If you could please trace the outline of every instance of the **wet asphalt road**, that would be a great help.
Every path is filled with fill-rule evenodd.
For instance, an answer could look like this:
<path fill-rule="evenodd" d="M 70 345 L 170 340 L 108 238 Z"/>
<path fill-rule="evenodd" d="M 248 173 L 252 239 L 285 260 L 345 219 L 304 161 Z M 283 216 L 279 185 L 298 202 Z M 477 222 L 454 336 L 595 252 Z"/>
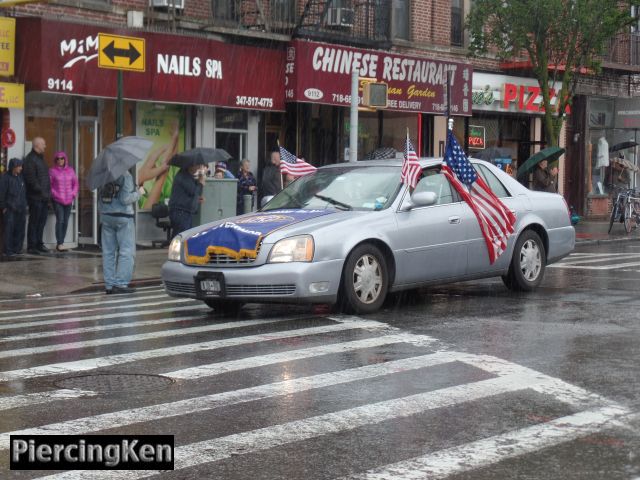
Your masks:
<path fill-rule="evenodd" d="M 172 479 L 326 479 L 341 478 L 494 480 L 521 479 L 640 479 L 640 242 L 581 248 L 558 265 L 548 268 L 543 286 L 535 293 L 518 295 L 507 292 L 499 279 L 455 284 L 394 297 L 379 314 L 353 317 L 307 307 L 249 305 L 234 319 L 215 314 L 196 301 L 168 298 L 159 287 L 147 287 L 130 296 L 87 295 L 34 299 L 28 303 L 0 302 L 0 477 L 100 478 L 96 472 L 9 472 L 8 449 L 10 433 L 119 434 L 173 434 L 177 445 L 175 472 L 110 472 L 109 478 L 137 478 L 156 475 Z"/>

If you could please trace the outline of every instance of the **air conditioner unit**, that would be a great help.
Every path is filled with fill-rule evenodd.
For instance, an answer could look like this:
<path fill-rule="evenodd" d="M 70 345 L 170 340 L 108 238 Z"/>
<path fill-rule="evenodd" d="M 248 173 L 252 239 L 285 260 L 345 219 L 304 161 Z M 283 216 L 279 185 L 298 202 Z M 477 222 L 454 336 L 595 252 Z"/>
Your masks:
<path fill-rule="evenodd" d="M 352 27 L 354 23 L 354 10 L 349 8 L 329 8 L 327 18 L 327 26 Z"/>
<path fill-rule="evenodd" d="M 184 10 L 184 0 L 150 0 L 150 6 L 156 8 L 174 8 L 178 10 Z"/>

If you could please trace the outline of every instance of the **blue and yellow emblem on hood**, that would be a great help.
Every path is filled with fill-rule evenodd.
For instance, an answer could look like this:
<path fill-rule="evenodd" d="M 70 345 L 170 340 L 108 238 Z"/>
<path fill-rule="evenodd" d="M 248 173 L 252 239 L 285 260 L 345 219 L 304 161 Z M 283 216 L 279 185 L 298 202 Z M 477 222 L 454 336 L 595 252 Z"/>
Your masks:
<path fill-rule="evenodd" d="M 334 213 L 336 210 L 277 210 L 266 212 L 260 212 L 240 218 L 232 222 L 225 222 L 197 233 L 185 241 L 185 257 L 188 263 L 197 264 L 207 264 L 210 254 L 223 254 L 235 258 L 256 258 L 259 244 L 263 237 L 280 228 L 317 217 Z"/>

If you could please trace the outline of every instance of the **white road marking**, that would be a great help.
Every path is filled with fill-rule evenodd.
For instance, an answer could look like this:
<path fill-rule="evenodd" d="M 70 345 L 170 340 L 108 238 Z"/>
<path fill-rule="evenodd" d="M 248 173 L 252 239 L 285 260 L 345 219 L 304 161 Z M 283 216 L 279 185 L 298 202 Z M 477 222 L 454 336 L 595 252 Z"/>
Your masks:
<path fill-rule="evenodd" d="M 78 299 L 92 297 L 104 297 L 105 294 L 103 290 L 81 293 L 73 293 L 69 294 L 35 297 L 30 297 L 27 299 L 30 304 L 34 302 L 41 302 L 69 298 Z M 158 284 L 149 286 L 140 287 L 136 287 L 138 293 L 145 293 L 152 290 L 161 291 L 165 291 L 160 282 Z M 10 298 L 0 300 L 0 304 L 14 303 L 19 304 L 23 304 L 26 300 L 23 298 Z"/>
<path fill-rule="evenodd" d="M 640 258 L 640 254 L 613 254 L 605 256 L 599 256 L 595 258 L 581 258 L 577 259 L 569 258 L 556 263 L 556 265 L 580 265 L 590 263 L 595 263 L 611 261 L 615 260 L 636 259 Z"/>
<path fill-rule="evenodd" d="M 29 308 L 9 310 L 2 311 L 0 314 L 0 320 L 7 320 L 3 317 L 11 317 L 8 319 L 21 318 L 16 316 L 13 314 L 22 313 L 26 314 L 20 317 L 29 317 L 28 312 L 42 312 L 46 310 L 56 310 L 51 314 L 60 314 L 60 312 L 70 308 L 83 307 L 95 305 L 102 306 L 124 303 L 132 304 L 132 297 L 126 298 L 121 296 L 114 299 L 109 297 L 98 299 L 94 301 L 70 304 L 62 304 Z M 136 296 L 134 300 L 147 300 L 157 298 L 168 298 L 167 294 L 156 294 L 158 295 Z"/>
<path fill-rule="evenodd" d="M 113 412 L 16 431 L 0 433 L 0 450 L 9 448 L 10 435 L 64 434 L 68 435 L 83 434 L 145 422 L 155 421 L 178 416 L 191 414 L 228 406 L 316 389 L 418 369 L 450 362 L 449 355 L 433 354 L 376 364 L 279 382 L 167 403 Z M 353 349 L 364 348 L 353 345 Z"/>
<path fill-rule="evenodd" d="M 39 392 L 35 393 L 5 397 L 0 397 L 0 411 L 9 409 L 26 407 L 44 403 L 48 403 L 52 401 L 95 396 L 97 392 L 72 389 L 59 389 L 59 390 Z"/>
<path fill-rule="evenodd" d="M 0 331 L 25 328 L 30 327 L 38 327 L 48 325 L 63 325 L 69 323 L 75 324 L 79 323 L 110 319 L 113 318 L 122 318 L 125 312 L 118 313 L 95 315 L 84 317 L 79 317 L 65 318 L 63 315 L 61 319 L 49 320 L 43 320 L 4 325 L 0 325 Z M 162 314 L 190 310 L 196 312 L 210 312 L 209 307 L 196 304 L 191 305 L 149 310 L 136 311 L 133 315 L 137 318 L 148 315 L 157 314 Z"/>
<path fill-rule="evenodd" d="M 593 266 L 573 265 L 567 264 L 563 265 L 553 264 L 547 266 L 549 267 L 555 268 L 574 269 L 597 270 L 608 270 L 619 269 L 627 267 L 640 266 L 640 262 L 628 262 L 630 263 L 613 264 L 598 266 Z"/>
<path fill-rule="evenodd" d="M 112 311 L 122 309 L 135 309 L 140 307 L 155 306 L 178 303 L 193 302 L 196 300 L 192 299 L 173 299 L 166 296 L 162 296 L 166 301 L 160 301 L 141 303 L 133 303 L 133 299 L 129 299 L 128 303 L 124 305 L 111 305 L 107 307 L 103 307 L 80 309 L 73 310 L 59 309 L 58 311 L 38 313 L 31 313 L 23 315 L 13 315 L 10 320 L 14 321 L 21 318 L 26 318 L 31 319 L 39 317 L 47 317 L 54 316 L 59 317 L 74 314 L 95 312 L 107 309 Z M 0 328 L 5 326 L 0 322 Z"/>
<path fill-rule="evenodd" d="M 90 370 L 143 360 L 198 352 L 274 340 L 357 329 L 383 330 L 390 328 L 386 324 L 370 321 L 346 320 L 339 324 L 320 327 L 312 327 L 294 330 L 231 338 L 162 348 L 94 358 L 83 360 L 53 364 L 49 364 L 9 371 L 0 372 L 0 381 L 11 381 L 50 375 L 65 374 Z"/>
<path fill-rule="evenodd" d="M 217 461 L 239 455 L 254 453 L 292 443 L 307 440 L 334 433 L 346 432 L 365 426 L 406 417 L 437 409 L 517 391 L 530 387 L 537 380 L 519 376 L 508 376 L 485 380 L 361 406 L 295 421 L 190 444 L 178 446 L 175 450 L 174 471 Z M 96 478 L 120 479 L 139 478 L 156 475 L 158 471 L 136 471 L 120 472 L 110 471 L 99 474 Z M 54 479 L 83 479 L 85 475 L 77 470 L 44 477 Z"/>
<path fill-rule="evenodd" d="M 458 446 L 442 450 L 404 461 L 344 477 L 343 480 L 409 480 L 440 479 L 456 474 L 488 466 L 504 460 L 531 453 L 595 433 L 610 426 L 614 426 L 625 419 L 630 413 L 623 409 L 612 407 L 603 407 L 598 409 L 585 411 L 521 429 Z"/>

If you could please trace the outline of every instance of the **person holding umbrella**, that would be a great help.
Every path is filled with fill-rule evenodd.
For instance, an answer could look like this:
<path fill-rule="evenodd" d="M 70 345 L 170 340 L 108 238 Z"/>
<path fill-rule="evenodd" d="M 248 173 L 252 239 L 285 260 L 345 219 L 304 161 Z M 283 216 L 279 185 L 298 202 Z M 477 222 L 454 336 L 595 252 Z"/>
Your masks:
<path fill-rule="evenodd" d="M 558 172 L 558 168 L 555 166 L 549 170 L 548 167 L 548 160 L 544 159 L 539 162 L 533 174 L 533 190 L 541 191 L 545 191 L 553 193 L 557 193 L 557 186 L 556 184 Z"/>
<path fill-rule="evenodd" d="M 187 157 L 176 155 L 169 163 L 180 167 L 180 171 L 175 176 L 172 190 L 169 202 L 169 217 L 171 225 L 173 237 L 192 227 L 192 217 L 197 211 L 198 205 L 204 202 L 204 198 L 202 194 L 205 181 L 206 162 L 201 161 L 194 157 Z"/>
<path fill-rule="evenodd" d="M 98 189 L 98 209 L 102 226 L 101 238 L 103 262 L 103 272 L 106 294 L 118 294 L 133 293 L 136 289 L 129 287 L 133 274 L 136 250 L 134 215 L 134 205 L 145 192 L 143 187 L 136 188 L 129 169 L 145 158 L 152 145 L 151 141 L 138 137 L 123 137 L 106 147 L 94 160 L 88 176 L 88 183 L 91 190 Z"/>

